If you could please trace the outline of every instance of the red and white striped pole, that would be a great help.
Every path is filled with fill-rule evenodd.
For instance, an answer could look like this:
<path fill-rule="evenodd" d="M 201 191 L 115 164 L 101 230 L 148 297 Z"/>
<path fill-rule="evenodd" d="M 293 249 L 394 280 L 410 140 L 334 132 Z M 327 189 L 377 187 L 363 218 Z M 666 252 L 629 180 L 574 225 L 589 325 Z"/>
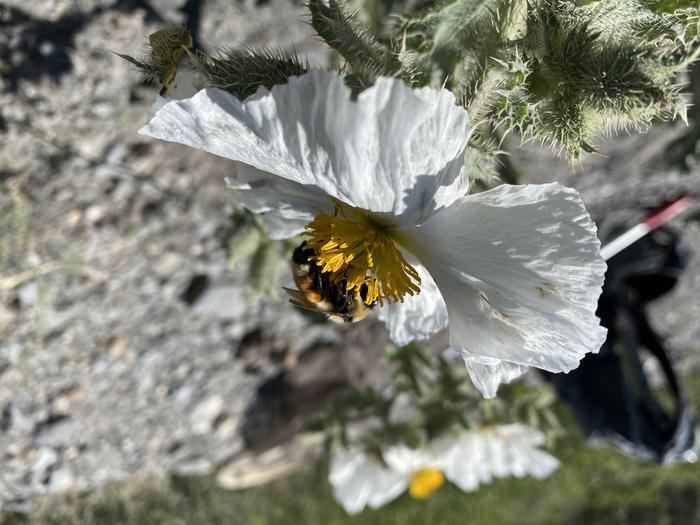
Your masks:
<path fill-rule="evenodd" d="M 654 230 L 690 208 L 696 202 L 694 198 L 686 195 L 678 198 L 672 202 L 668 203 L 653 211 L 645 221 L 635 226 L 610 242 L 601 248 L 601 254 L 604 260 L 608 260 L 621 251 Z"/>

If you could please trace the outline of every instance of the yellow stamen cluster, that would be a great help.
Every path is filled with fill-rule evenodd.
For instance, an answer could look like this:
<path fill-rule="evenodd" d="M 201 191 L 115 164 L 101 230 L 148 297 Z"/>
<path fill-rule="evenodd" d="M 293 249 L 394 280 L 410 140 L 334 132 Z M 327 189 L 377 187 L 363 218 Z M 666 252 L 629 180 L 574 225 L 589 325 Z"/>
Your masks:
<path fill-rule="evenodd" d="M 414 295 L 420 292 L 420 278 L 416 270 L 405 259 L 392 238 L 392 227 L 370 213 L 354 209 L 338 204 L 334 215 L 320 213 L 307 225 L 308 245 L 315 250 L 315 261 L 323 272 L 331 272 L 333 281 L 338 282 L 346 278 L 346 290 L 359 292 L 363 284 L 367 285 L 368 291 L 365 301 L 366 305 L 376 302 L 383 306 L 383 299 L 393 302 L 403 302 L 405 294 Z"/>
<path fill-rule="evenodd" d="M 409 486 L 409 495 L 415 499 L 424 499 L 431 495 L 436 490 L 444 484 L 445 480 L 444 474 L 440 470 L 432 468 L 426 468 L 419 470 L 412 475 Z"/>

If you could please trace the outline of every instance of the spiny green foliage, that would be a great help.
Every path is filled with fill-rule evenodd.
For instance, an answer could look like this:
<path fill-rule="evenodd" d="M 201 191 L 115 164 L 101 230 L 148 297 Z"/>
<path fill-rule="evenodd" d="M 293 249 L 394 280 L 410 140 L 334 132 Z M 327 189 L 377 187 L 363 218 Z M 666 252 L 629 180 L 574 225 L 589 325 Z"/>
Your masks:
<path fill-rule="evenodd" d="M 184 28 L 177 26 L 171 26 L 158 31 L 148 37 L 148 46 L 146 52 L 138 59 L 122 54 L 118 55 L 136 66 L 145 76 L 147 81 L 159 81 L 163 87 L 160 95 L 165 95 L 168 87 L 175 78 L 185 54 L 201 77 L 202 87 L 216 87 L 227 91 L 240 99 L 244 99 L 257 91 L 261 87 L 269 89 L 278 84 L 286 84 L 290 76 L 299 76 L 309 71 L 309 65 L 292 51 L 262 48 L 225 49 L 215 56 L 210 56 L 200 51 L 191 52 L 192 42 L 191 34 Z"/>
<path fill-rule="evenodd" d="M 464 98 L 467 107 L 479 118 L 479 109 L 475 101 L 480 98 L 488 105 L 491 89 L 502 75 L 500 71 L 490 67 L 492 60 L 500 57 L 503 42 L 507 42 L 517 35 L 523 19 L 518 15 L 525 13 L 525 2 L 506 0 L 457 0 L 433 8 L 421 14 L 405 17 L 401 26 L 401 35 L 406 45 L 402 57 L 416 68 L 424 83 L 436 88 L 447 87 Z"/>
<path fill-rule="evenodd" d="M 343 57 L 350 69 L 347 73 L 347 82 L 356 92 L 372 85 L 375 79 L 381 75 L 390 76 L 399 75 L 401 68 L 401 63 L 394 51 L 379 41 L 358 23 L 354 14 L 348 12 L 342 0 L 309 0 L 307 5 L 311 15 L 311 24 L 322 39 Z"/>
<path fill-rule="evenodd" d="M 141 57 L 137 59 L 128 55 L 120 54 L 117 55 L 135 65 L 137 69 L 143 73 L 148 81 L 159 81 L 163 87 L 162 94 L 166 91 L 176 74 L 178 63 L 184 52 L 192 48 L 192 38 L 190 32 L 182 26 L 171 26 L 155 32 L 149 36 L 147 49 Z"/>
<path fill-rule="evenodd" d="M 602 0 L 594 1 L 554 0 L 448 0 L 419 13 L 405 14 L 390 38 L 378 39 L 351 14 L 342 0 L 308 0 L 311 23 L 318 35 L 346 61 L 341 73 L 355 94 L 372 85 L 379 75 L 398 77 L 412 85 L 451 89 L 469 112 L 471 122 L 475 129 L 465 159 L 475 180 L 489 180 L 495 172 L 499 141 L 511 132 L 518 132 L 524 141 L 535 139 L 573 159 L 579 157 L 582 151 L 595 151 L 592 145 L 597 134 L 628 129 L 644 129 L 657 119 L 686 118 L 686 108 L 677 77 L 700 53 L 698 0 Z M 296 54 L 279 50 L 251 49 L 228 49 L 213 57 L 190 49 L 192 40 L 185 28 L 170 27 L 149 36 L 149 49 L 141 60 L 123 56 L 167 89 L 185 52 L 198 71 L 202 85 L 220 87 L 242 100 L 261 87 L 270 88 L 310 69 Z"/>
<path fill-rule="evenodd" d="M 681 32 L 684 42 L 688 42 L 700 34 L 700 6 L 697 0 L 648 0 L 647 3 L 652 11 L 664 16 L 670 16 L 677 20 L 682 28 Z"/>
<path fill-rule="evenodd" d="M 299 76 L 309 71 L 309 65 L 293 52 L 260 48 L 247 48 L 245 49 L 226 49 L 216 56 L 210 57 L 200 52 L 194 57 L 195 65 L 211 86 L 226 90 L 241 100 L 255 93 L 259 87 L 270 89 L 275 85 L 286 84 L 290 76 Z"/>
<path fill-rule="evenodd" d="M 697 56 L 697 42 L 687 42 L 688 27 L 693 26 L 692 14 L 677 9 L 666 12 L 655 11 L 651 2 L 640 0 L 603 0 L 585 3 L 562 0 L 532 0 L 528 2 L 497 0 L 454 0 L 404 19 L 400 30 L 408 48 L 400 56 L 414 67 L 423 83 L 437 87 L 443 84 L 460 95 L 474 122 L 480 124 L 476 139 L 500 129 L 503 135 L 516 130 L 526 140 L 534 138 L 572 158 L 579 157 L 581 150 L 592 151 L 592 143 L 596 133 L 631 128 L 646 128 L 656 118 L 667 120 L 685 116 L 685 107 L 675 75 Z"/>

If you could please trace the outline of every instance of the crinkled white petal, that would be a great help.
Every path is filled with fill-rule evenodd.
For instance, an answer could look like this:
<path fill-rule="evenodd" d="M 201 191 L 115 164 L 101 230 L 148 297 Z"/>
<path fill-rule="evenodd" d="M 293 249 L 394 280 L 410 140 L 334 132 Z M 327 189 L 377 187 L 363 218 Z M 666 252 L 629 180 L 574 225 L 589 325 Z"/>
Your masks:
<path fill-rule="evenodd" d="M 502 185 L 490 191 L 465 197 L 435 214 L 421 226 L 402 229 L 407 241 L 406 247 L 429 271 L 441 292 L 448 309 L 450 346 L 461 351 L 464 357 L 488 365 L 487 358 L 523 366 L 533 366 L 553 372 L 568 371 L 576 367 L 586 353 L 597 352 L 605 339 L 606 332 L 595 315 L 606 266 L 601 257 L 595 228 L 577 192 L 554 184 L 518 186 Z M 470 373 L 479 377 L 476 382 L 488 393 L 493 391 L 492 382 L 510 377 L 520 370 L 509 365 L 472 367 Z"/>
<path fill-rule="evenodd" d="M 509 458 L 506 474 L 518 477 L 523 477 L 527 475 L 540 479 L 546 478 L 558 468 L 559 462 L 556 458 L 544 451 L 538 449 L 545 441 L 545 436 L 534 428 L 519 424 L 512 424 L 493 428 L 493 433 L 500 438 L 500 442 L 505 451 L 505 455 Z"/>
<path fill-rule="evenodd" d="M 386 304 L 382 307 L 377 309 L 378 318 L 382 320 L 388 328 L 392 341 L 400 347 L 413 341 L 426 339 L 432 334 L 447 326 L 448 318 L 446 305 L 438 288 L 431 276 L 421 264 L 413 264 L 421 279 L 420 293 L 413 296 L 406 296 L 403 303 L 399 302 Z"/>
<path fill-rule="evenodd" d="M 464 361 L 468 372 L 474 386 L 487 398 L 495 397 L 500 384 L 505 383 L 509 383 L 527 371 L 527 366 L 496 359 L 480 358 L 476 359 L 468 357 L 463 353 Z"/>
<path fill-rule="evenodd" d="M 244 164 L 238 164 L 235 177 L 227 178 L 227 184 L 238 192 L 238 200 L 244 207 L 253 212 L 261 215 L 267 227 L 267 234 L 274 239 L 283 239 L 299 234 L 318 212 L 333 213 L 334 205 L 327 195 L 314 186 L 307 186 L 275 176 Z"/>
<path fill-rule="evenodd" d="M 441 461 L 433 448 L 426 447 L 414 449 L 402 444 L 390 447 L 383 451 L 382 456 L 388 467 L 393 470 L 400 473 L 410 479 L 411 475 L 424 468 L 441 468 Z"/>
<path fill-rule="evenodd" d="M 558 468 L 559 462 L 556 458 L 536 447 L 544 442 L 544 437 L 538 430 L 518 424 L 490 427 L 471 431 L 462 431 L 452 441 L 451 446 L 445 451 L 445 476 L 462 490 L 466 492 L 474 491 L 482 484 L 490 483 L 494 478 L 532 476 L 538 479 L 544 479 Z"/>
<path fill-rule="evenodd" d="M 356 514 L 360 512 L 367 506 L 374 509 L 378 508 L 393 500 L 406 490 L 409 480 L 405 475 L 385 467 L 378 461 L 359 449 L 351 448 L 338 451 L 331 460 L 329 478 L 336 499 L 349 514 Z"/>
<path fill-rule="evenodd" d="M 485 442 L 477 438 L 473 432 L 462 431 L 456 436 L 443 439 L 444 443 L 443 462 L 443 471 L 447 479 L 453 483 L 464 492 L 476 491 L 481 483 L 486 483 L 490 481 L 490 469 L 486 469 L 488 451 L 484 449 Z"/>
<path fill-rule="evenodd" d="M 226 92 L 211 88 L 202 90 L 190 99 L 169 102 L 159 109 L 142 130 L 143 134 L 205 150 L 303 185 L 316 186 L 324 192 L 349 204 L 372 211 L 391 213 L 406 222 L 421 222 L 436 209 L 450 204 L 466 192 L 468 183 L 463 167 L 463 153 L 469 132 L 467 112 L 456 105 L 454 96 L 450 91 L 425 88 L 413 90 L 397 79 L 380 78 L 354 101 L 341 76 L 320 71 L 289 79 L 289 84 L 272 87 L 271 91 L 262 90 L 242 102 Z"/>

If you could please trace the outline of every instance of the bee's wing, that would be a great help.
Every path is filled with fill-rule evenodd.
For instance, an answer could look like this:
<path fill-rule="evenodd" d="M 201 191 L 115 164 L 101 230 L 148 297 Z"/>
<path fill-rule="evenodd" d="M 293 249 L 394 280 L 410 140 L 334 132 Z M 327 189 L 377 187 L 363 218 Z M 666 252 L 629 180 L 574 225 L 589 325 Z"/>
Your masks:
<path fill-rule="evenodd" d="M 318 311 L 311 302 L 307 300 L 305 296 L 299 290 L 283 287 L 290 297 L 290 302 L 297 306 Z"/>
<path fill-rule="evenodd" d="M 313 303 L 307 300 L 303 293 L 298 290 L 285 287 L 282 288 L 288 293 L 290 297 L 289 301 L 294 305 L 299 308 L 314 312 L 336 317 L 343 318 L 345 317 L 341 314 L 322 311 Z"/>

